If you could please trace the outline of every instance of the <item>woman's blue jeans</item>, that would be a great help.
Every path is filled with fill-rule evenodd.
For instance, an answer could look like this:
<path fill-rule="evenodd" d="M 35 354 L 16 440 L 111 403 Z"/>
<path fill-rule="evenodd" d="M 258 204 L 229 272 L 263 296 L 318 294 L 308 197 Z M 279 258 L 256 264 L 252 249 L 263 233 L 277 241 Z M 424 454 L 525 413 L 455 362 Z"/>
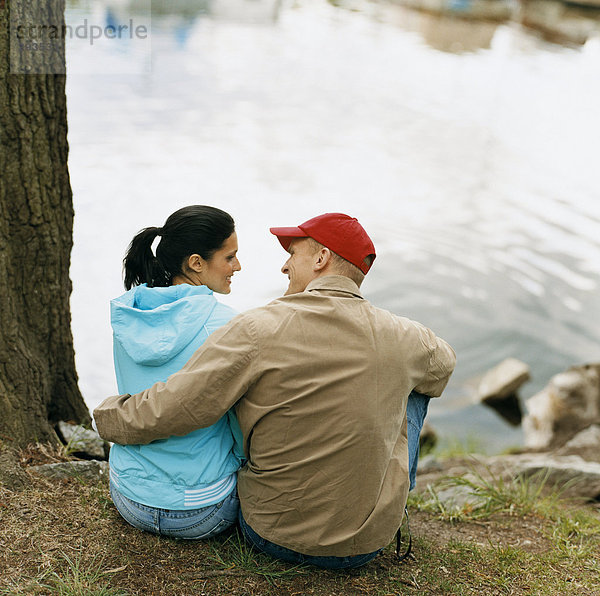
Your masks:
<path fill-rule="evenodd" d="M 184 510 L 173 510 L 157 508 L 141 504 L 126 497 L 119 492 L 111 481 L 110 490 L 112 499 L 121 516 L 131 525 L 139 529 L 164 536 L 182 539 L 202 539 L 209 538 L 225 530 L 237 522 L 239 507 L 239 501 L 236 489 L 223 500 L 218 503 L 203 508 Z"/>
<path fill-rule="evenodd" d="M 295 564 L 311 564 L 322 568 L 335 569 L 340 569 L 360 567 L 375 558 L 383 549 L 370 553 L 346 557 L 305 555 L 278 545 L 263 538 L 250 527 L 244 519 L 240 508 L 239 515 L 240 528 L 246 540 L 258 550 L 276 558 Z M 412 391 L 409 397 L 407 405 L 407 425 L 409 464 L 410 489 L 414 488 L 419 454 L 419 440 L 420 434 L 428 408 L 430 397 Z"/>

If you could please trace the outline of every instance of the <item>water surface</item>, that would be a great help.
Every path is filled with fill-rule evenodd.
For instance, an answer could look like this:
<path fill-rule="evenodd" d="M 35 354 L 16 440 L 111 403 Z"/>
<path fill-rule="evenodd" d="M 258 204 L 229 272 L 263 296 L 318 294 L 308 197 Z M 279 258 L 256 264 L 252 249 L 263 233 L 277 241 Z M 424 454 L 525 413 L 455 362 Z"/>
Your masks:
<path fill-rule="evenodd" d="M 121 259 L 131 237 L 142 227 L 161 224 L 174 209 L 195 202 L 224 208 L 236 218 L 243 271 L 234 277 L 232 294 L 223 300 L 241 310 L 260 305 L 284 292 L 287 279 L 278 271 L 286 257 L 267 227 L 296 224 L 325 211 L 342 211 L 357 216 L 373 237 L 379 256 L 363 287 L 365 296 L 380 306 L 425 323 L 450 342 L 458 353 L 458 366 L 444 398 L 432 404 L 431 421 L 444 436 L 475 437 L 492 451 L 520 442 L 520 434 L 483 407 L 471 406 L 473 378 L 510 355 L 529 363 L 534 380 L 521 391 L 524 398 L 534 394 L 555 373 L 572 364 L 600 359 L 600 176 L 598 166 L 600 151 L 600 38 L 592 36 L 581 46 L 551 44 L 518 24 L 458 23 L 458 38 L 445 20 L 388 4 L 361 4 L 354 11 L 311 0 L 278 3 L 216 0 L 211 3 L 154 3 L 150 56 L 129 43 L 69 54 L 68 88 L 70 164 L 76 214 L 72 272 L 73 327 L 81 389 L 90 408 L 115 391 L 108 301 L 122 292 Z M 107 5 L 119 19 L 119 9 L 102 2 L 70 2 L 69 17 L 106 18 Z"/>

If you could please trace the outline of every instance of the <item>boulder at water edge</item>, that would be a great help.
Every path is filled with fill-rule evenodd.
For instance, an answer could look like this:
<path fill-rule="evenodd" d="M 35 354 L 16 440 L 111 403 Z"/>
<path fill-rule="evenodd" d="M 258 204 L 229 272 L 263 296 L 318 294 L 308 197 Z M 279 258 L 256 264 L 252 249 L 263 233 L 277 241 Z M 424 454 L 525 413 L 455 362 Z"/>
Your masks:
<path fill-rule="evenodd" d="M 482 403 L 498 412 L 501 416 L 511 424 L 517 427 L 522 421 L 522 412 L 517 394 L 519 388 L 530 379 L 530 370 L 527 364 L 514 358 L 507 358 L 484 375 L 480 382 L 476 398 Z"/>
<path fill-rule="evenodd" d="M 523 428 L 525 436 L 525 445 L 530 448 L 541 449 L 556 449 L 562 447 L 581 431 L 600 421 L 600 363 L 573 367 L 553 377 L 545 388 L 526 402 L 528 413 L 523 420 Z"/>

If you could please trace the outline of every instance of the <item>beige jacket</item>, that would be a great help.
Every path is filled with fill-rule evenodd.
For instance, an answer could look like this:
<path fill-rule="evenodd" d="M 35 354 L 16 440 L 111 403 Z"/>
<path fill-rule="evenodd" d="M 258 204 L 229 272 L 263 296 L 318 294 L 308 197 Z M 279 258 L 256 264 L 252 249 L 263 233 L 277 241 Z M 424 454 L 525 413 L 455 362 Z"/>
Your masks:
<path fill-rule="evenodd" d="M 311 282 L 305 292 L 284 297 L 240 315 L 211 335 L 179 372 L 140 394 L 110 397 L 93 412 L 97 426 L 104 439 L 119 443 L 144 443 L 212 425 L 234 405 L 244 437 L 247 465 L 240 471 L 238 488 L 244 518 L 260 536 L 277 544 L 308 555 L 347 556 L 372 552 L 389 544 L 401 522 L 408 491 L 408 469 L 406 403 L 412 389 L 431 396 L 440 396 L 455 366 L 455 355 L 449 345 L 418 323 L 377 308 L 362 298 L 357 285 L 345 276 L 325 276 Z"/>

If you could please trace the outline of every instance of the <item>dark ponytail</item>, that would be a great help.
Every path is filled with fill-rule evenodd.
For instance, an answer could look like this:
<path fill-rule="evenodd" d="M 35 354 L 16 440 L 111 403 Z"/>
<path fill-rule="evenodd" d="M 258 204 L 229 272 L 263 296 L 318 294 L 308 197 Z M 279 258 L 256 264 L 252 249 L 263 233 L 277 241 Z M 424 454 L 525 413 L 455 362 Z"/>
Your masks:
<path fill-rule="evenodd" d="M 145 283 L 150 287 L 165 287 L 171 285 L 173 277 L 182 273 L 182 265 L 185 259 L 193 254 L 199 254 L 204 260 L 209 261 L 215 252 L 220 249 L 235 230 L 234 221 L 229 214 L 217 208 L 200 205 L 192 205 L 178 210 L 170 215 L 162 228 L 152 227 L 143 229 L 134 237 L 129 246 L 123 262 L 124 270 L 124 284 L 126 289 Z M 156 250 L 156 257 L 152 251 L 152 244 L 159 235 L 161 239 Z"/>

